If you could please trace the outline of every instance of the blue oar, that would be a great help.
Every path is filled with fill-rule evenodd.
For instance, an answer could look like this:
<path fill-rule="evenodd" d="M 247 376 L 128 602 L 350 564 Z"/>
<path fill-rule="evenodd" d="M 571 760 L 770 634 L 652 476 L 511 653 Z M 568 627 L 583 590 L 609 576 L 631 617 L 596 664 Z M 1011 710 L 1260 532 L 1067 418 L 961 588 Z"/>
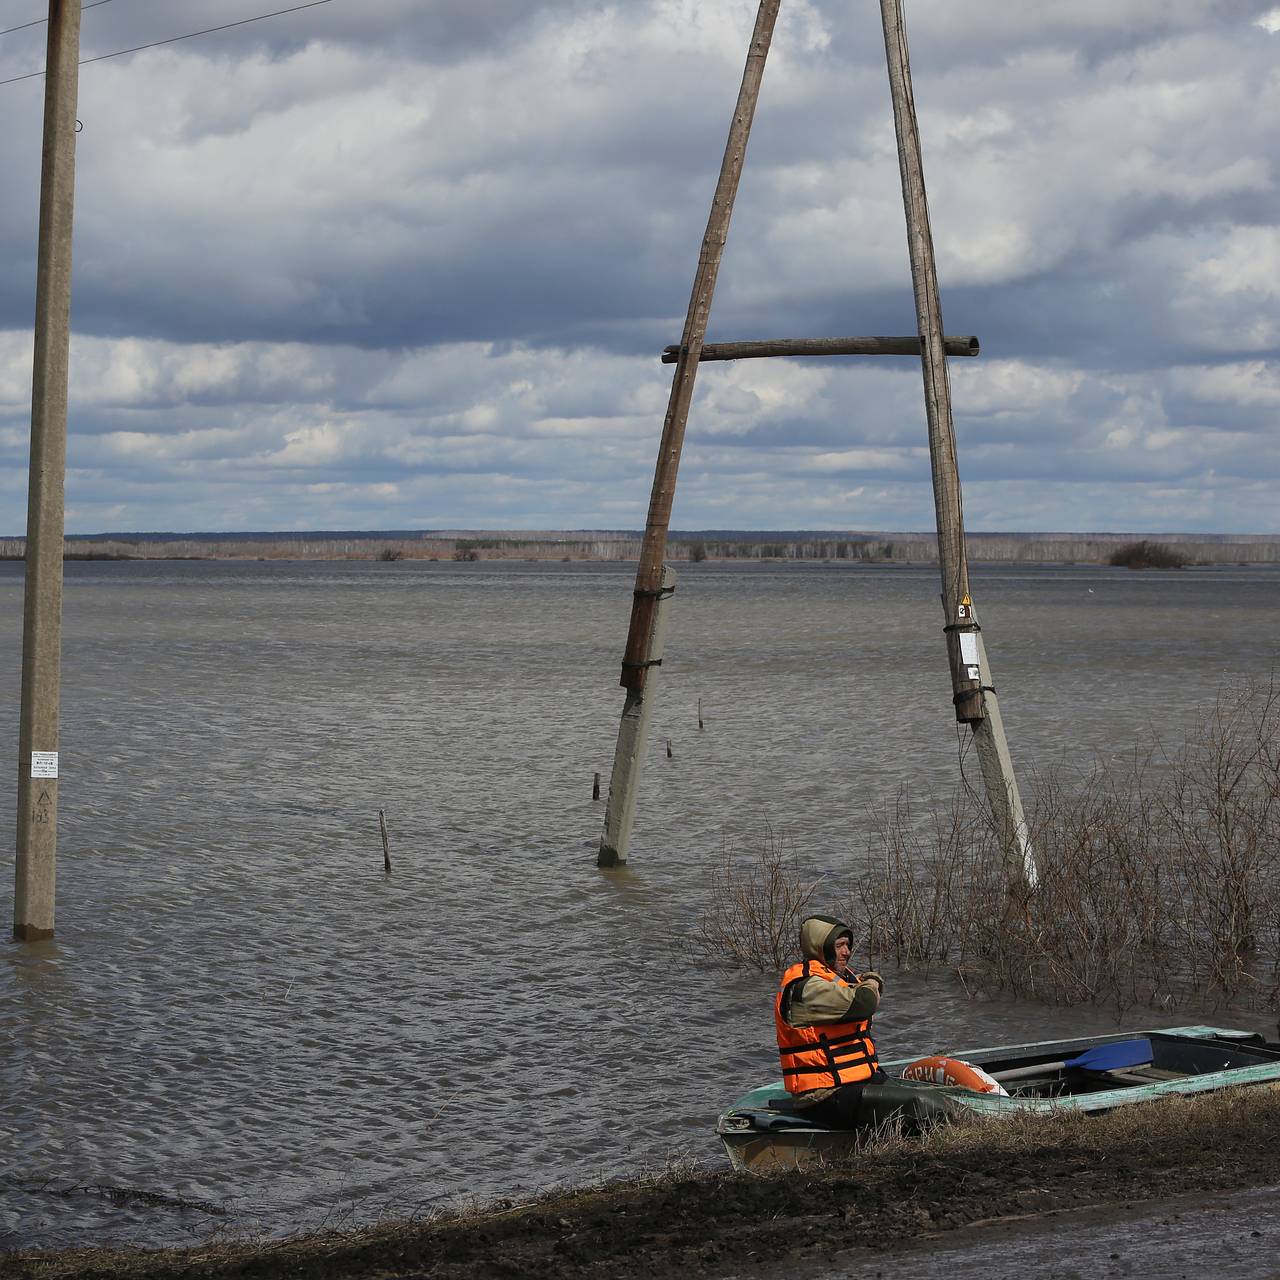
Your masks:
<path fill-rule="evenodd" d="M 1142 1039 L 1114 1042 L 1096 1046 L 1071 1059 L 990 1073 L 994 1080 L 1003 1081 L 1034 1076 L 1065 1069 L 1080 1069 L 1096 1071 L 1120 1070 L 1152 1063 L 1153 1053 L 1150 1039 Z"/>

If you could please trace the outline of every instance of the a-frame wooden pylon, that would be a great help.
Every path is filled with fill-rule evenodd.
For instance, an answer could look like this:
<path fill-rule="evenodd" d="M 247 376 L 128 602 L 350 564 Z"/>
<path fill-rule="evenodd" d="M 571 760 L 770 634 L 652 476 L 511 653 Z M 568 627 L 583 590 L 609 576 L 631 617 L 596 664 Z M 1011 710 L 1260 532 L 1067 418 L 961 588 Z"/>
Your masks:
<path fill-rule="evenodd" d="M 1006 858 L 1011 885 L 1024 890 L 1036 885 L 1035 863 L 970 588 L 956 457 L 947 356 L 976 356 L 977 339 L 944 337 L 901 0 L 880 0 L 918 323 L 917 338 L 784 339 L 770 342 L 704 345 L 709 313 L 768 54 L 781 0 L 761 0 L 702 249 L 680 345 L 667 348 L 662 359 L 675 365 L 636 580 L 632 613 L 620 682 L 626 693 L 598 857 L 600 867 L 626 862 L 663 640 L 666 604 L 674 590 L 674 574 L 664 560 L 679 461 L 698 367 L 703 360 L 789 355 L 912 354 L 921 358 L 935 502 L 946 640 L 956 718 L 971 727 L 992 815 Z"/>

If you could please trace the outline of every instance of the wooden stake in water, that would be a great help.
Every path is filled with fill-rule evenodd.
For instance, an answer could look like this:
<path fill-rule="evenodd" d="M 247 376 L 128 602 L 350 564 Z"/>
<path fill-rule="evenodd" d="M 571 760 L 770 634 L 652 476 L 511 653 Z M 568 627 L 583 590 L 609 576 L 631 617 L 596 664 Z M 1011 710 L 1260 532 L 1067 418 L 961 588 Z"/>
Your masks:
<path fill-rule="evenodd" d="M 701 732 L 704 729 L 702 699 L 698 698 L 698 709 L 697 713 L 698 719 L 698 727 Z"/>
<path fill-rule="evenodd" d="M 384 873 L 390 873 L 392 869 L 389 847 L 389 835 L 384 810 L 378 809 L 381 835 L 384 854 Z"/>
<path fill-rule="evenodd" d="M 592 797 L 593 801 L 599 801 L 601 792 L 601 774 L 595 771 L 594 775 Z"/>

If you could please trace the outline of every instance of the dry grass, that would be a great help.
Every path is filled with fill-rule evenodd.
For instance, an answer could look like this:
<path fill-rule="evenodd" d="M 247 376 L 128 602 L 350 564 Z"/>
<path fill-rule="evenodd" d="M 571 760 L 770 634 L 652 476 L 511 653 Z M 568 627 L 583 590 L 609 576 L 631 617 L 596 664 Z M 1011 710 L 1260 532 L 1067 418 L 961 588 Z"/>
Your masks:
<path fill-rule="evenodd" d="M 888 1161 L 918 1155 L 957 1160 L 978 1151 L 988 1158 L 1029 1154 L 1047 1150 L 1083 1152 L 1103 1157 L 1124 1153 L 1133 1157 L 1158 1150 L 1209 1151 L 1230 1152 L 1239 1141 L 1253 1141 L 1280 1128 L 1280 1099 L 1272 1088 L 1236 1088 L 1201 1096 L 1172 1096 L 1151 1102 L 1125 1106 L 1100 1115 L 1067 1110 L 1046 1114 L 1023 1112 L 994 1119 L 971 1114 L 914 1136 L 886 1132 L 864 1155 Z"/>
<path fill-rule="evenodd" d="M 822 1168 L 831 1175 L 854 1170 L 866 1177 L 900 1175 L 904 1169 L 925 1163 L 959 1169 L 977 1166 L 989 1171 L 1030 1163 L 1098 1162 L 1100 1167 L 1118 1160 L 1132 1167 L 1152 1163 L 1167 1167 L 1220 1163 L 1247 1151 L 1258 1155 L 1280 1139 L 1280 1101 L 1275 1086 L 1238 1088 L 1194 1096 L 1173 1095 L 1145 1103 L 1127 1105 L 1103 1114 L 1067 1110 L 1045 1113 L 1022 1111 L 996 1117 L 965 1113 L 922 1131 L 909 1129 L 892 1119 L 865 1133 L 844 1155 L 829 1157 Z M 780 1170 L 763 1176 L 784 1178 L 795 1175 Z"/>

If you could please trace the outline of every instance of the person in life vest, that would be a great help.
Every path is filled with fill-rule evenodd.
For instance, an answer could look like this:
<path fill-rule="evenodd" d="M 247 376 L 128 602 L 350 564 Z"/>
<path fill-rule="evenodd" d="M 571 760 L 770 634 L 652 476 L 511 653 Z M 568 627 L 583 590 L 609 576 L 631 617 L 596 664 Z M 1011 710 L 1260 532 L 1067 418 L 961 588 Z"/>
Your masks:
<path fill-rule="evenodd" d="M 790 966 L 782 976 L 775 1004 L 775 1026 L 784 1081 L 795 1105 L 820 1122 L 839 1127 L 857 1127 L 863 1107 L 863 1093 L 869 1083 L 883 1080 L 871 1034 L 871 1021 L 879 1005 L 884 983 L 878 972 L 854 973 L 847 967 L 852 948 L 852 931 L 843 922 L 827 916 L 810 916 L 800 927 L 801 960 Z"/>

